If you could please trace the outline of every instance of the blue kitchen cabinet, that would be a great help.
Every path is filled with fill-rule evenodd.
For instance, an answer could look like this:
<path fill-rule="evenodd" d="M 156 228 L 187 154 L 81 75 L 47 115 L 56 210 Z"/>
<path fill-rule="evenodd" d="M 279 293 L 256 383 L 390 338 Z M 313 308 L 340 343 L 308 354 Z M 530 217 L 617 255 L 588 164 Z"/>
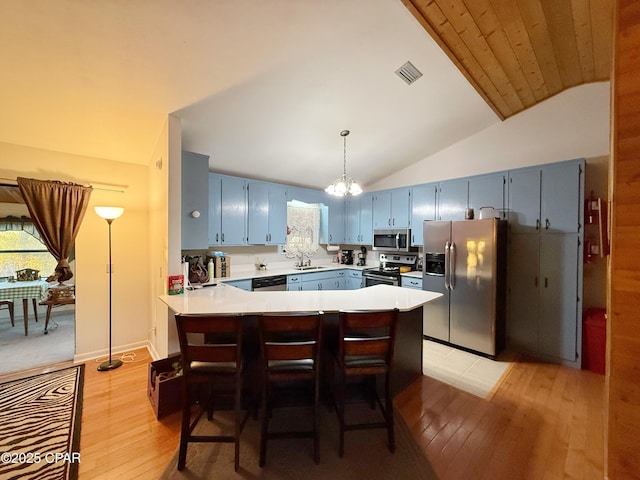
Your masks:
<path fill-rule="evenodd" d="M 201 249 L 208 249 L 208 236 L 209 205 L 208 198 L 209 187 L 208 178 L 208 156 L 184 151 L 181 158 L 181 246 L 182 250 Z"/>
<path fill-rule="evenodd" d="M 345 243 L 345 201 L 343 197 L 335 197 L 327 195 L 325 202 L 327 202 L 328 208 L 328 230 L 326 239 L 328 243 Z"/>
<path fill-rule="evenodd" d="M 345 243 L 356 245 L 371 245 L 373 238 L 373 221 L 372 202 L 373 197 L 371 193 L 364 193 L 355 197 L 350 197 L 346 200 L 345 211 Z"/>
<path fill-rule="evenodd" d="M 410 288 L 420 290 L 422 290 L 422 278 L 415 277 L 402 275 L 401 278 L 401 286 L 405 288 Z"/>
<path fill-rule="evenodd" d="M 373 194 L 373 229 L 398 228 L 410 228 L 410 222 L 411 187 L 402 187 L 400 188 L 380 191 Z"/>
<path fill-rule="evenodd" d="M 240 280 L 226 281 L 225 284 L 239 288 L 243 290 L 250 291 L 252 291 L 252 280 L 250 279 L 242 279 Z"/>
<path fill-rule="evenodd" d="M 294 275 L 288 275 L 287 278 L 286 287 L 287 291 L 298 291 L 302 290 L 302 274 L 298 274 Z"/>
<path fill-rule="evenodd" d="M 437 193 L 438 183 L 429 183 L 412 187 L 411 245 L 414 246 L 419 246 L 423 245 L 423 222 L 426 220 L 436 220 Z"/>
<path fill-rule="evenodd" d="M 549 360 L 580 367 L 581 349 L 582 279 L 583 275 L 582 254 L 584 233 L 581 224 L 584 195 L 584 160 L 580 159 L 541 166 L 510 171 L 508 187 L 510 229 L 508 255 L 508 308 L 507 327 L 508 341 L 511 347 L 525 350 Z"/>
<path fill-rule="evenodd" d="M 248 183 L 247 188 L 248 195 L 247 230 L 249 244 L 272 245 L 286 244 L 287 208 L 287 191 L 284 185 L 256 181 Z"/>
<path fill-rule="evenodd" d="M 584 160 L 578 160 L 543 166 L 541 170 L 541 231 L 548 233 L 568 233 L 579 232 L 582 224 L 583 214 L 583 202 L 576 202 L 576 198 L 580 197 L 583 188 L 584 178 Z"/>
<path fill-rule="evenodd" d="M 468 200 L 469 182 L 467 178 L 456 179 L 440 182 L 438 188 L 438 205 L 437 220 L 464 220 L 466 208 L 468 207 Z"/>
<path fill-rule="evenodd" d="M 514 233 L 529 233 L 538 232 L 540 227 L 540 196 L 541 172 L 540 168 L 527 168 L 509 172 L 508 197 L 508 218 L 510 231 Z"/>
<path fill-rule="evenodd" d="M 508 200 L 509 220 L 510 230 L 516 233 L 539 232 L 554 233 L 567 233 L 580 231 L 582 214 L 582 203 L 575 200 L 583 194 L 582 190 L 584 181 L 584 159 L 570 161 L 509 171 Z"/>
<path fill-rule="evenodd" d="M 343 270 L 339 270 L 335 271 L 335 288 L 333 289 L 339 290 L 343 290 L 346 288 L 347 270 L 341 269 Z"/>
<path fill-rule="evenodd" d="M 362 284 L 362 270 L 348 269 L 346 276 L 344 290 L 355 290 L 361 288 Z"/>
<path fill-rule="evenodd" d="M 576 274 L 576 268 L 581 274 L 582 257 L 578 234 L 553 234 L 540 235 L 540 307 L 539 350 L 544 355 L 571 362 L 579 362 L 578 358 L 580 352 L 578 336 L 582 312 L 581 296 L 582 286 Z"/>
<path fill-rule="evenodd" d="M 480 218 L 480 209 L 483 207 L 492 207 L 496 209 L 502 219 L 506 219 L 505 207 L 506 172 L 498 172 L 490 174 L 469 177 L 468 182 L 468 207 L 474 209 L 474 218 Z"/>
<path fill-rule="evenodd" d="M 302 274 L 302 286 L 301 290 L 305 291 L 314 290 L 333 290 L 337 289 L 336 280 L 336 271 L 331 270 L 328 271 L 308 273 Z"/>
<path fill-rule="evenodd" d="M 209 188 L 208 198 L 209 196 L 209 211 L 208 232 L 209 246 L 219 246 L 221 243 L 221 224 L 222 206 L 221 183 L 221 178 L 219 174 L 209 173 L 208 178 Z"/>
<path fill-rule="evenodd" d="M 211 173 L 209 177 L 209 203 L 210 209 L 209 236 L 209 245 L 246 245 L 247 202 L 246 181 L 240 178 Z"/>

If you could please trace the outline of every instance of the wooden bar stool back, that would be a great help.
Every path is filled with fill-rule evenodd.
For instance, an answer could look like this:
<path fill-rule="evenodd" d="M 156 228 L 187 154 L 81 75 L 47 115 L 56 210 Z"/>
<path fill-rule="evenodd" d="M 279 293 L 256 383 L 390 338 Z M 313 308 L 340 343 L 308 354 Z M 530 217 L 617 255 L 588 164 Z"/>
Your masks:
<path fill-rule="evenodd" d="M 318 423 L 320 354 L 321 344 L 322 314 L 314 312 L 282 315 L 275 314 L 263 315 L 258 318 L 263 377 L 261 411 L 262 422 L 260 454 L 260 466 L 264 466 L 266 460 L 267 440 L 279 438 L 313 438 L 313 456 L 315 464 L 319 463 L 319 438 Z M 285 397 L 277 395 L 283 387 L 293 387 L 301 384 L 308 386 L 311 393 L 311 402 L 313 409 L 312 427 L 309 431 L 300 429 L 285 431 L 269 432 L 269 422 L 272 408 L 280 406 L 290 406 L 291 402 L 282 401 Z M 294 406 L 300 399 L 294 397 Z"/>
<path fill-rule="evenodd" d="M 390 378 L 398 316 L 398 309 L 379 311 L 343 311 L 339 313 L 339 325 L 338 350 L 335 356 L 335 362 L 338 368 L 338 377 L 335 403 L 340 429 L 339 454 L 341 458 L 344 454 L 344 431 L 375 428 L 387 428 L 388 448 L 393 453 L 395 449 L 392 400 L 390 392 Z M 353 382 L 348 384 L 348 380 L 359 376 L 365 380 L 366 390 L 373 408 L 378 405 L 383 416 L 383 421 L 364 423 L 347 423 L 345 418 L 346 390 L 348 386 L 354 386 Z M 384 380 L 384 405 L 378 395 L 375 381 L 377 376 L 382 376 Z"/>
<path fill-rule="evenodd" d="M 181 353 L 181 359 L 184 378 L 183 407 L 179 453 L 177 469 L 182 470 L 185 465 L 188 442 L 225 442 L 234 443 L 235 448 L 234 459 L 234 467 L 237 472 L 239 465 L 239 448 L 240 434 L 248 415 L 242 418 L 241 407 L 242 375 L 243 366 L 242 355 L 242 315 L 227 316 L 207 315 L 175 315 Z M 192 433 L 206 408 L 209 421 L 213 416 L 214 397 L 218 399 L 220 394 L 232 397 L 235 420 L 234 435 L 193 435 Z M 200 398 L 201 407 L 194 420 L 191 420 L 191 407 L 195 399 L 195 386 L 204 384 L 209 387 L 208 398 L 205 402 Z"/>

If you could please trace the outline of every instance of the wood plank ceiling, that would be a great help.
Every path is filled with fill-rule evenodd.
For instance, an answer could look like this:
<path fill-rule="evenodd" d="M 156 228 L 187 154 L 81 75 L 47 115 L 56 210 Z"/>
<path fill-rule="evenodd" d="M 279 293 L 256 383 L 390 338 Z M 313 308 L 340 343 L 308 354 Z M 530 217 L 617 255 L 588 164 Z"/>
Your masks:
<path fill-rule="evenodd" d="M 613 28 L 613 0 L 402 0 L 404 4 L 456 65 L 501 119 L 505 119 L 566 89 L 585 83 L 610 80 L 611 73 Z"/>

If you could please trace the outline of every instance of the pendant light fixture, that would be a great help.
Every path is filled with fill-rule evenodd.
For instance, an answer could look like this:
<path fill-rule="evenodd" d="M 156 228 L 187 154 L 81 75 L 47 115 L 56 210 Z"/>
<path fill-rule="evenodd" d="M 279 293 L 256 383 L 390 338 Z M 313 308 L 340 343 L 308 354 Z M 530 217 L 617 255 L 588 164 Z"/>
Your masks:
<path fill-rule="evenodd" d="M 362 193 L 362 189 L 357 182 L 355 182 L 352 178 L 347 176 L 346 167 L 346 137 L 350 134 L 349 130 L 344 130 L 339 133 L 343 138 L 344 143 L 343 166 L 343 173 L 341 177 L 337 179 L 325 189 L 325 192 L 338 197 L 343 197 L 347 195 L 358 195 Z"/>

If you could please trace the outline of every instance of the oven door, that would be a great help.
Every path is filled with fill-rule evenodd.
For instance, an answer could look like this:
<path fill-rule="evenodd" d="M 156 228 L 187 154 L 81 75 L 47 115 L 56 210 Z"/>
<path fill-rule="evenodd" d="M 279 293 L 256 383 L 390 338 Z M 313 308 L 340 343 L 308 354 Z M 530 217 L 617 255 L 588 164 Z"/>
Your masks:
<path fill-rule="evenodd" d="M 385 285 L 399 286 L 399 276 L 392 276 L 380 275 L 373 273 L 363 273 L 362 282 L 362 288 L 370 286 L 382 284 Z"/>

